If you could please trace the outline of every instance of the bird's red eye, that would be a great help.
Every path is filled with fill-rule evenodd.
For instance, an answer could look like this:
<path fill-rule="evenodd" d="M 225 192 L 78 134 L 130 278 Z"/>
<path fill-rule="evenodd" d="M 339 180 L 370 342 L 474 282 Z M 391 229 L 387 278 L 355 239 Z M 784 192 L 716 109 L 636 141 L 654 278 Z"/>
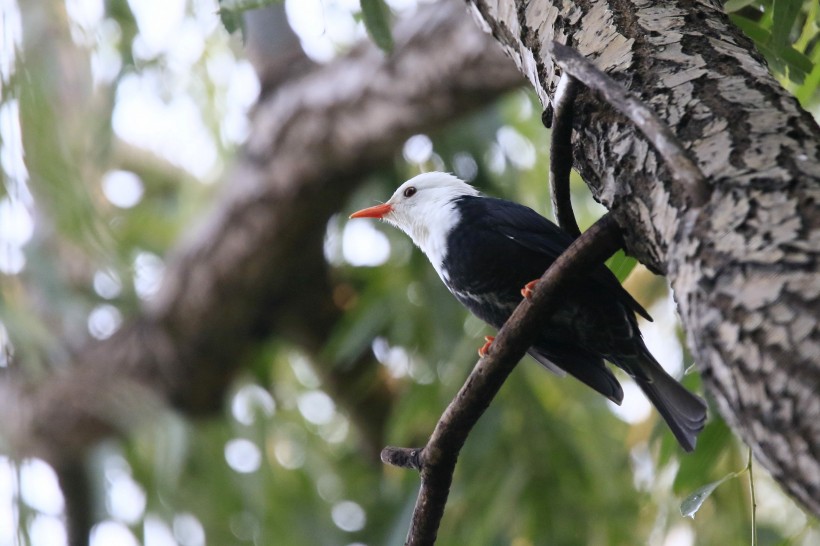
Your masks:
<path fill-rule="evenodd" d="M 413 196 L 417 191 L 416 187 L 411 186 L 407 188 L 406 188 L 403 193 L 404 197 L 408 198 Z"/>

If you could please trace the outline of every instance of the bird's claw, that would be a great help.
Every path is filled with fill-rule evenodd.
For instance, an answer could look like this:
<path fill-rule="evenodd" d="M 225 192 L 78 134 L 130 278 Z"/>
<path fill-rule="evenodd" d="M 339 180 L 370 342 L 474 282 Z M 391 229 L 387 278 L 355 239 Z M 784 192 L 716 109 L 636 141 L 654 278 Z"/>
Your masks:
<path fill-rule="evenodd" d="M 521 290 L 521 295 L 527 299 L 531 299 L 535 287 L 540 280 L 539 278 L 535 280 L 531 281 L 524 286 Z"/>
<path fill-rule="evenodd" d="M 494 340 L 494 336 L 486 336 L 484 338 L 486 342 L 483 346 L 478 349 L 478 355 L 483 358 L 489 354 L 489 350 Z"/>

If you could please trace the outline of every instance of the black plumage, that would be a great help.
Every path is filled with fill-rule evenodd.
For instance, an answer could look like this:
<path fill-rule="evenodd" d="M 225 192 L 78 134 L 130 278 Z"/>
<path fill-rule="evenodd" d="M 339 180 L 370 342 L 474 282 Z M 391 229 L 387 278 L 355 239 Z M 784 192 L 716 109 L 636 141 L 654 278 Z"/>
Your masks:
<path fill-rule="evenodd" d="M 664 371 L 645 346 L 634 313 L 650 318 L 648 314 L 625 290 L 605 266 L 599 266 L 567 293 L 558 308 L 543 326 L 542 331 L 529 353 L 546 367 L 565 371 L 616 403 L 621 404 L 623 391 L 616 378 L 604 364 L 605 358 L 631 375 L 661 414 L 684 449 L 692 451 L 698 433 L 704 425 L 706 413 L 703 401 L 690 393 Z M 447 235 L 447 250 L 442 265 L 445 283 L 455 297 L 475 315 L 496 328 L 501 327 L 522 299 L 520 290 L 528 282 L 539 277 L 572 242 L 572 237 L 557 226 L 528 207 L 507 201 L 481 196 L 464 195 L 453 201 L 460 220 Z"/>

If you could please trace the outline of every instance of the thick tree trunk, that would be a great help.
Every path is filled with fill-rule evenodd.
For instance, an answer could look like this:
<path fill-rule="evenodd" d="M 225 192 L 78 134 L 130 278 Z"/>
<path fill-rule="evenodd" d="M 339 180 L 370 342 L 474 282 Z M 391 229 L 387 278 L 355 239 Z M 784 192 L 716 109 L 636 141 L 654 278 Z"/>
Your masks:
<path fill-rule="evenodd" d="M 820 281 L 817 271 L 820 243 L 820 127 L 773 78 L 751 42 L 730 23 L 718 2 L 687 0 L 564 0 L 500 1 L 468 0 L 481 25 L 490 30 L 532 83 L 544 104 L 549 103 L 559 75 L 545 47 L 552 39 L 573 46 L 649 104 L 672 128 L 709 180 L 710 194 L 705 206 L 697 207 L 688 202 L 684 189 L 674 183 L 656 153 L 628 122 L 585 92 L 576 110 L 574 143 L 577 166 L 598 200 L 611 209 L 626 232 L 628 251 L 670 278 L 690 345 L 707 388 L 724 417 L 781 485 L 815 515 L 820 515 Z"/>

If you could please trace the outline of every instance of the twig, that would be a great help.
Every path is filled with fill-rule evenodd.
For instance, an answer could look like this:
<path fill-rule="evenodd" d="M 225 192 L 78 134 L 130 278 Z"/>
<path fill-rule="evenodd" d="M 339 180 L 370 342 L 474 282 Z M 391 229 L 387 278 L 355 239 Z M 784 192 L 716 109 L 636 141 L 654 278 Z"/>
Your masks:
<path fill-rule="evenodd" d="M 609 212 L 607 213 L 570 245 L 543 275 L 536 286 L 531 299 L 522 301 L 498 333 L 488 356 L 479 360 L 465 383 L 442 415 L 426 446 L 422 450 L 388 447 L 382 453 L 382 461 L 404 467 L 420 468 L 421 485 L 406 542 L 407 546 L 434 545 L 447 499 L 457 458 L 470 431 L 488 406 L 518 362 L 532 344 L 542 323 L 554 309 L 556 300 L 567 286 L 575 282 L 622 247 L 621 231 Z"/>
<path fill-rule="evenodd" d="M 570 189 L 570 175 L 573 164 L 573 153 L 571 139 L 572 131 L 573 107 L 579 86 L 577 80 L 565 72 L 560 79 L 555 95 L 554 110 L 550 152 L 550 184 L 553 209 L 558 225 L 573 236 L 578 237 L 581 233 L 572 209 Z"/>
<path fill-rule="evenodd" d="M 90 479 L 84 463 L 81 458 L 63 461 L 60 465 L 54 466 L 65 501 L 65 506 L 68 540 L 69 546 L 88 546 L 93 519 L 92 514 L 92 503 Z"/>
<path fill-rule="evenodd" d="M 710 191 L 703 174 L 694 162 L 689 159 L 686 151 L 669 127 L 649 108 L 638 98 L 629 92 L 572 48 L 557 42 L 552 42 L 550 49 L 556 63 L 567 73 L 601 95 L 606 102 L 628 118 L 644 135 L 662 157 L 668 166 L 673 179 L 685 186 L 693 205 L 697 207 L 706 203 Z"/>
<path fill-rule="evenodd" d="M 752 449 L 750 445 L 749 449 L 747 466 L 749 475 L 749 480 L 751 503 L 751 514 L 752 536 L 752 546 L 757 546 L 758 540 L 756 521 L 756 508 L 757 508 L 754 483 L 753 464 Z"/>
<path fill-rule="evenodd" d="M 421 470 L 421 462 L 420 458 L 423 448 L 405 448 L 388 446 L 383 449 L 381 453 L 381 459 L 383 463 L 402 468 Z"/>

